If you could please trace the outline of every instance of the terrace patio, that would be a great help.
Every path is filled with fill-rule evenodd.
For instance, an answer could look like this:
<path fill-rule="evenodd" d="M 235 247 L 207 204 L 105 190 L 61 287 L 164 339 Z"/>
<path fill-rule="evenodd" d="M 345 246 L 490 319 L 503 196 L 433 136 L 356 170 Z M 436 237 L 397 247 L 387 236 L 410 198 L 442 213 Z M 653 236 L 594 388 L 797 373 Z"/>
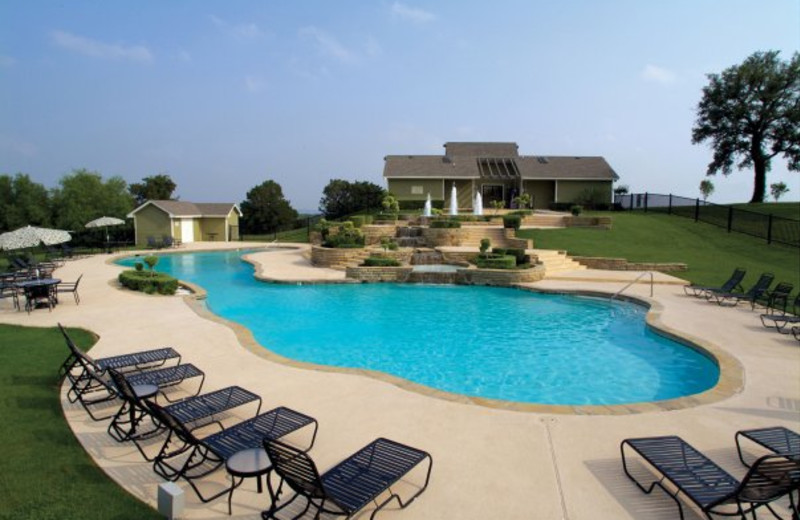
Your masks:
<path fill-rule="evenodd" d="M 0 308 L 0 323 L 53 327 L 57 322 L 94 331 L 101 337 L 90 354 L 100 357 L 160 346 L 172 346 L 207 374 L 205 390 L 237 384 L 263 396 L 265 409 L 283 405 L 313 416 L 321 425 L 312 455 L 323 471 L 376 437 L 383 436 L 426 450 L 433 455 L 434 467 L 429 489 L 407 510 L 386 510 L 378 518 L 394 519 L 492 518 L 515 519 L 675 519 L 676 505 L 663 494 L 644 495 L 623 475 L 618 444 L 626 437 L 678 434 L 740 479 L 746 470 L 737 459 L 733 436 L 736 430 L 779 425 L 800 430 L 800 346 L 793 338 L 765 330 L 749 307 L 723 308 L 684 295 L 679 285 L 656 284 L 650 322 L 695 340 L 722 356 L 723 380 L 715 389 L 674 406 L 654 404 L 598 410 L 522 406 L 488 407 L 472 399 L 446 399 L 390 378 L 375 378 L 358 371 L 313 370 L 296 363 L 285 363 L 255 344 L 247 332 L 212 315 L 192 298 L 150 296 L 117 288 L 115 280 L 120 268 L 101 255 L 69 262 L 56 273 L 69 281 L 84 272 L 80 307 L 67 300 L 51 312 L 22 313 Z M 106 423 L 93 423 L 81 409 L 62 397 L 65 415 L 80 442 L 107 474 L 133 495 L 155 507 L 159 478 L 131 445 L 116 443 L 106 434 Z M 302 249 L 253 254 L 263 279 L 294 281 L 336 281 L 345 273 L 311 267 Z M 546 279 L 531 285 L 534 289 L 614 293 L 639 273 L 595 273 L 586 269 L 570 279 Z M 268 504 L 266 495 L 257 495 L 251 479 L 233 494 L 233 517 L 255 519 Z M 223 498 L 203 505 L 183 483 L 186 493 L 186 518 L 227 518 L 227 503 Z M 184 245 L 183 250 L 249 246 L 253 243 Z M 637 283 L 625 292 L 649 301 L 649 286 Z"/>

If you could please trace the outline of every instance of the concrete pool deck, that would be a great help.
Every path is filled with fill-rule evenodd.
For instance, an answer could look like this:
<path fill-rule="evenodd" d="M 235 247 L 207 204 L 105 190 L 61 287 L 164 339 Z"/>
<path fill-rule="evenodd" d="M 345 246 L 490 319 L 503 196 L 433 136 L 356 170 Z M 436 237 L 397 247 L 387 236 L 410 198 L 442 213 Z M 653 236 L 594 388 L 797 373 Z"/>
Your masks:
<path fill-rule="evenodd" d="M 676 519 L 676 504 L 663 494 L 645 495 L 621 473 L 619 442 L 627 437 L 678 434 L 739 478 L 746 472 L 737 458 L 733 437 L 736 430 L 777 425 L 800 431 L 800 342 L 764 328 L 750 307 L 725 308 L 685 296 L 679 286 L 656 284 L 653 302 L 659 305 L 659 320 L 665 327 L 699 339 L 727 353 L 744 368 L 743 385 L 726 398 L 688 408 L 665 410 L 656 406 L 646 413 L 589 415 L 515 411 L 438 398 L 362 374 L 312 369 L 281 363 L 243 346 L 235 330 L 179 297 L 150 296 L 117 288 L 115 278 L 121 267 L 107 263 L 109 256 L 100 255 L 68 262 L 55 276 L 71 282 L 84 273 L 80 288 L 81 303 L 78 307 L 67 294 L 53 311 L 14 312 L 5 301 L 0 308 L 0 322 L 34 326 L 54 326 L 57 322 L 94 331 L 100 338 L 90 354 L 100 357 L 160 346 L 172 346 L 207 374 L 204 391 L 238 384 L 264 397 L 264 410 L 284 405 L 316 418 L 321 426 L 311 455 L 323 471 L 380 435 L 429 451 L 435 460 L 430 486 L 407 510 L 385 510 L 378 518 L 435 519 Z M 132 494 L 155 507 L 159 479 L 133 446 L 115 443 L 106 432 L 107 422 L 92 422 L 83 410 L 63 400 L 65 414 L 78 439 L 100 467 Z M 302 281 L 338 280 L 342 272 L 312 268 L 300 249 L 256 254 L 264 279 Z M 540 290 L 617 292 L 627 281 L 546 279 L 531 286 Z M 268 505 L 268 496 L 255 494 L 255 483 L 249 479 L 233 495 L 233 517 L 257 518 Z M 180 483 L 186 494 L 186 518 L 227 518 L 227 505 L 224 497 L 203 505 L 184 482 Z M 649 284 L 634 284 L 625 292 L 648 301 Z M 248 245 L 204 243 L 181 247 L 181 251 Z"/>

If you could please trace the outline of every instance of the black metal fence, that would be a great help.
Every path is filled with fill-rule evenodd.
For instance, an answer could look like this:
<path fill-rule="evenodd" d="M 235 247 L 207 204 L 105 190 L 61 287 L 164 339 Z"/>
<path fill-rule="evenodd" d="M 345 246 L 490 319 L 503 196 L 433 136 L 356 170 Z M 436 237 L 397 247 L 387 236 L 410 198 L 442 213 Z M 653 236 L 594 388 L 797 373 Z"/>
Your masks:
<path fill-rule="evenodd" d="M 714 225 L 727 230 L 741 233 L 763 239 L 770 243 L 779 243 L 800 248 L 800 221 L 741 209 L 728 205 L 717 205 L 697 198 L 695 199 L 668 194 L 639 193 L 637 194 L 615 195 L 615 206 L 620 209 L 664 213 L 680 216 Z"/>

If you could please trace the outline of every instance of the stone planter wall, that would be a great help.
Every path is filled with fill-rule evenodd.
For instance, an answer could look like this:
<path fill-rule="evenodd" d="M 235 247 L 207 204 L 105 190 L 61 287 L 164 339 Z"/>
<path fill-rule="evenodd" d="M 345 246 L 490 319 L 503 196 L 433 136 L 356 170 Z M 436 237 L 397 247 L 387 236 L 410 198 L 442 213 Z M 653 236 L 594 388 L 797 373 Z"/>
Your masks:
<path fill-rule="evenodd" d="M 318 246 L 312 246 L 311 251 L 311 264 L 318 267 L 342 267 L 348 264 L 360 263 L 363 259 L 369 256 L 369 252 L 363 248 L 344 248 L 340 249 L 336 248 L 326 248 Z"/>
<path fill-rule="evenodd" d="M 680 272 L 688 270 L 687 264 L 674 262 L 670 263 L 655 263 L 649 262 L 645 263 L 641 262 L 636 263 L 632 263 L 623 258 L 585 257 L 571 257 L 572 259 L 589 268 L 594 269 L 601 269 L 625 271 L 647 271 L 670 272 Z"/>
<path fill-rule="evenodd" d="M 529 269 L 512 270 L 494 269 L 462 269 L 458 271 L 457 283 L 461 284 L 470 285 L 509 286 L 522 283 L 530 283 L 538 281 L 544 278 L 545 271 L 543 266 L 536 266 Z"/>
<path fill-rule="evenodd" d="M 396 232 L 397 226 L 393 224 L 381 225 L 365 225 L 360 228 L 365 237 L 365 245 L 380 245 L 380 240 L 382 236 L 388 236 L 392 238 L 396 237 Z"/>
<path fill-rule="evenodd" d="M 346 267 L 346 277 L 352 279 L 363 282 L 405 282 L 409 277 L 412 271 L 412 267 Z"/>

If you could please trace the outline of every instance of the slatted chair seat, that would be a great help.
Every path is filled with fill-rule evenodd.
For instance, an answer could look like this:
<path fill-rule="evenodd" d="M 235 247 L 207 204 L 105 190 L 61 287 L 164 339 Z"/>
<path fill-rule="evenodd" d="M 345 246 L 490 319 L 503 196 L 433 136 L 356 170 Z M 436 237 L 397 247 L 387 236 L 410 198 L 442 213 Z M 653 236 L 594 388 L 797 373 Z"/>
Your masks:
<path fill-rule="evenodd" d="M 384 438 L 378 438 L 320 476 L 315 464 L 307 454 L 279 441 L 264 440 L 264 444 L 275 471 L 296 493 L 290 500 L 278 506 L 274 501 L 270 509 L 262 513 L 262 519 L 274 519 L 279 511 L 286 509 L 301 495 L 308 501 L 304 513 L 313 505 L 316 509 L 317 519 L 322 513 L 350 517 L 362 509 L 369 503 L 375 501 L 377 506 L 370 516 L 372 518 L 389 503 L 396 500 L 402 508 L 408 507 L 427 487 L 432 469 L 432 458 L 427 452 Z M 418 491 L 404 501 L 390 488 L 426 459 L 428 463 L 426 479 Z M 388 496 L 378 503 L 378 498 L 387 492 Z"/>
<path fill-rule="evenodd" d="M 791 501 L 791 508 L 797 511 L 791 494 L 800 487 L 800 461 L 795 454 L 767 455 L 757 460 L 742 481 L 738 480 L 699 451 L 677 436 L 663 436 L 623 440 L 620 447 L 624 472 L 644 493 L 650 494 L 655 487 L 659 487 L 675 501 L 679 508 L 680 518 L 684 518 L 683 508 L 678 497 L 682 495 L 697 505 L 709 519 L 714 515 L 737 516 L 744 518 L 746 514 L 764 506 L 777 516 L 770 503 L 788 495 Z M 648 488 L 644 486 L 629 473 L 625 452 L 626 446 L 640 456 L 663 477 L 653 481 Z M 664 480 L 670 481 L 671 487 L 664 485 Z"/>
<path fill-rule="evenodd" d="M 225 388 L 188 398 L 166 406 L 165 410 L 182 423 L 187 424 L 196 423 L 205 419 L 214 417 L 219 414 L 253 402 L 258 402 L 255 415 L 260 412 L 262 401 L 260 396 L 239 386 L 230 386 Z"/>
<path fill-rule="evenodd" d="M 774 327 L 779 333 L 790 334 L 791 325 L 800 323 L 800 293 L 798 293 L 793 303 L 793 314 L 788 314 L 785 308 L 779 313 L 776 308 L 772 307 L 768 308 L 767 312 L 760 315 L 761 322 L 764 327 Z"/>
<path fill-rule="evenodd" d="M 745 466 L 751 466 L 744 460 L 741 446 L 741 439 L 747 439 L 776 454 L 783 454 L 800 453 L 800 434 L 781 426 L 776 427 L 771 427 L 736 431 L 735 440 L 739 458 Z"/>
<path fill-rule="evenodd" d="M 200 500 L 205 503 L 231 492 L 237 485 L 232 475 L 230 486 L 215 494 L 208 496 L 203 495 L 195 482 L 222 467 L 229 458 L 239 451 L 260 448 L 265 439 L 274 440 L 313 425 L 310 443 L 305 449 L 310 450 L 314 443 L 319 425 L 314 418 L 285 407 L 279 407 L 239 423 L 226 427 L 219 432 L 199 438 L 165 408 L 152 401 L 148 401 L 148 406 L 155 419 L 168 428 L 168 436 L 153 464 L 154 471 L 163 478 L 174 481 L 182 478 L 188 482 Z"/>

